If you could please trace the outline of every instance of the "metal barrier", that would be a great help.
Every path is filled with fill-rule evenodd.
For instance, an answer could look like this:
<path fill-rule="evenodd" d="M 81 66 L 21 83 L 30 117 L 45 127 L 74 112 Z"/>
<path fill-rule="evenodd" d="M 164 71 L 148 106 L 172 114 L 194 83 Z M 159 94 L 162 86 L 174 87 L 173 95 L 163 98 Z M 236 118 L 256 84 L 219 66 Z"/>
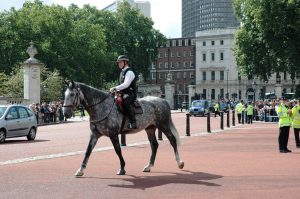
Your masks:
<path fill-rule="evenodd" d="M 208 111 L 207 118 L 207 132 L 210 133 L 211 133 L 210 119 L 210 111 Z"/>
<path fill-rule="evenodd" d="M 190 136 L 190 115 L 188 112 L 186 115 L 186 136 Z"/>
<path fill-rule="evenodd" d="M 227 128 L 230 128 L 230 111 L 228 109 L 227 114 Z"/>

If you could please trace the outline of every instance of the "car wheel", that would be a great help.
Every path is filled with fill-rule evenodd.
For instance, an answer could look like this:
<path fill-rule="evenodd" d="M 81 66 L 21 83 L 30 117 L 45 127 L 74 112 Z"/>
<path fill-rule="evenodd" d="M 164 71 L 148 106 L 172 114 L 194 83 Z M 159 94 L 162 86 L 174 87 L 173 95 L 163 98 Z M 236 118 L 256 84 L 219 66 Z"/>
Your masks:
<path fill-rule="evenodd" d="M 34 140 L 36 136 L 36 129 L 35 128 L 31 128 L 27 136 L 27 139 L 30 140 Z"/>
<path fill-rule="evenodd" d="M 4 143 L 6 138 L 6 132 L 5 134 L 4 130 L 0 130 L 0 143 Z"/>

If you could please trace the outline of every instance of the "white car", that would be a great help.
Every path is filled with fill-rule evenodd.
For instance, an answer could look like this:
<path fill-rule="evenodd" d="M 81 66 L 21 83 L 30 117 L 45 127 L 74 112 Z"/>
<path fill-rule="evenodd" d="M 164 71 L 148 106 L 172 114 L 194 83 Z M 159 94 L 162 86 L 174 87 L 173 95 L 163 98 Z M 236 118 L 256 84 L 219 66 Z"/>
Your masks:
<path fill-rule="evenodd" d="M 26 136 L 28 140 L 34 140 L 36 136 L 37 128 L 37 120 L 35 115 L 32 110 L 25 106 L 19 105 L 0 105 L 0 144 L 5 142 L 6 138 L 10 138 Z"/>

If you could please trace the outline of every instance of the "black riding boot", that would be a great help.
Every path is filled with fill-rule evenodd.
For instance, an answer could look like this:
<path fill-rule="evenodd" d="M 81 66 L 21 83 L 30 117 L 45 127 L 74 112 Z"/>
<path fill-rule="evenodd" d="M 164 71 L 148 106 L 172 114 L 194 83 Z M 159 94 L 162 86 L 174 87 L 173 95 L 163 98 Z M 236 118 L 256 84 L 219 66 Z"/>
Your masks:
<path fill-rule="evenodd" d="M 130 106 L 128 107 L 128 111 L 129 121 L 130 121 L 128 125 L 128 128 L 131 129 L 137 129 L 136 120 L 134 107 Z"/>

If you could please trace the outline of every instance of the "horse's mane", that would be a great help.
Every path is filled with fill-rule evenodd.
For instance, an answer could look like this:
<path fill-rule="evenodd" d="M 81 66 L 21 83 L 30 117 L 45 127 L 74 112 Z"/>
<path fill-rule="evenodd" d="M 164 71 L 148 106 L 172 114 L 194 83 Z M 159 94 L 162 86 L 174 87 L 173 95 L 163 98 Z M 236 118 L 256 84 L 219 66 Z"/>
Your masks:
<path fill-rule="evenodd" d="M 81 91 L 87 95 L 86 97 L 91 98 L 97 99 L 106 97 L 109 94 L 103 91 L 93 87 L 80 82 L 76 82 L 76 85 L 78 85 Z"/>

